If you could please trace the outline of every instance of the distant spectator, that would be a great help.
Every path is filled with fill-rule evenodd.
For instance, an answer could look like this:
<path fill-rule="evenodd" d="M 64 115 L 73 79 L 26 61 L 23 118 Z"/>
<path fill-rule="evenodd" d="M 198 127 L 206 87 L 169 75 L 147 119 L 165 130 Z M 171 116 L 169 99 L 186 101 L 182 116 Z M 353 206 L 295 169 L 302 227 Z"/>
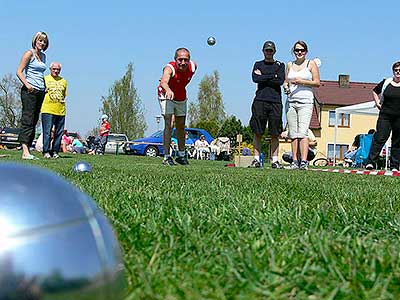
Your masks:
<path fill-rule="evenodd" d="M 199 141 L 198 139 L 195 143 L 196 155 L 197 159 L 207 159 L 210 153 L 210 146 L 206 139 L 204 135 L 201 135 Z"/>
<path fill-rule="evenodd" d="M 370 129 L 367 134 L 373 134 L 377 131 L 375 129 Z"/>
<path fill-rule="evenodd" d="M 43 133 L 41 133 L 37 139 L 35 145 L 35 150 L 38 152 L 42 152 L 43 150 Z"/>
<path fill-rule="evenodd" d="M 93 147 L 88 153 L 89 154 L 104 154 L 105 150 L 105 147 L 107 143 L 108 137 L 110 130 L 110 124 L 108 121 L 108 116 L 104 113 L 101 118 L 102 122 L 100 129 L 100 133 L 98 137 L 97 136 L 94 142 Z"/>
<path fill-rule="evenodd" d="M 171 139 L 170 146 L 170 155 L 171 157 L 175 157 L 177 153 L 178 149 L 178 140 L 176 138 L 172 137 Z"/>
<path fill-rule="evenodd" d="M 360 134 L 359 134 L 357 135 L 356 135 L 353 142 L 351 146 L 348 150 L 344 155 L 344 161 L 351 166 L 355 162 L 355 158 L 357 151 L 360 146 Z M 368 131 L 368 132 L 369 133 L 371 130 Z"/>
<path fill-rule="evenodd" d="M 77 139 L 76 139 L 72 136 L 69 138 L 71 139 L 71 143 L 70 148 L 71 146 L 71 152 L 75 154 L 78 153 L 78 154 L 82 154 L 86 153 L 85 149 L 82 143 Z"/>
<path fill-rule="evenodd" d="M 251 156 L 252 154 L 251 149 L 247 147 L 244 147 L 242 150 L 242 155 L 245 156 Z"/>
<path fill-rule="evenodd" d="M 65 129 L 62 136 L 61 143 L 61 149 L 63 153 L 65 153 L 69 152 L 67 148 L 71 143 L 71 141 L 67 134 L 67 130 Z"/>

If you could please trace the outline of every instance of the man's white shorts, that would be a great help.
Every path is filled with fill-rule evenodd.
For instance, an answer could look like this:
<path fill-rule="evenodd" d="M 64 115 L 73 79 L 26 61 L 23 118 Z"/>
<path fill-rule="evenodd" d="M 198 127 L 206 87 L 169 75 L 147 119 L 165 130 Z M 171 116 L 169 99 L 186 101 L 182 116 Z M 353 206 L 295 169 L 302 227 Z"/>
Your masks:
<path fill-rule="evenodd" d="M 162 116 L 163 115 L 169 115 L 173 114 L 178 117 L 182 116 L 186 116 L 187 112 L 187 100 L 182 101 L 178 101 L 170 100 L 159 98 L 159 102 Z"/>

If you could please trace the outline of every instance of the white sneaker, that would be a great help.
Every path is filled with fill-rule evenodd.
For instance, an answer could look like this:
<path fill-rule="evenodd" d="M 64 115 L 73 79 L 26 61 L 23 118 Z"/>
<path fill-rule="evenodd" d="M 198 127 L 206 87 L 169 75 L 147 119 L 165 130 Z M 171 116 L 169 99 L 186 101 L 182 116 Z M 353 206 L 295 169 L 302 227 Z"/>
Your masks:
<path fill-rule="evenodd" d="M 308 170 L 308 161 L 304 161 L 302 160 L 300 164 L 299 169 L 304 170 Z"/>
<path fill-rule="evenodd" d="M 368 170 L 373 170 L 374 168 L 373 164 L 369 163 L 371 164 L 367 164 L 365 168 Z"/>
<path fill-rule="evenodd" d="M 46 153 L 42 156 L 46 159 L 50 159 L 51 157 L 52 156 L 48 153 Z"/>

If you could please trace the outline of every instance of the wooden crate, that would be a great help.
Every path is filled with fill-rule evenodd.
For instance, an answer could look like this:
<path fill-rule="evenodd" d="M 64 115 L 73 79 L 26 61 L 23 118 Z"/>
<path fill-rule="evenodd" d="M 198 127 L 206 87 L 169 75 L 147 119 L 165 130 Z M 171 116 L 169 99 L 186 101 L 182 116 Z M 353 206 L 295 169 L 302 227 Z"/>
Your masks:
<path fill-rule="evenodd" d="M 254 159 L 254 157 L 252 156 L 235 156 L 234 160 L 236 168 L 237 167 L 249 167 Z"/>

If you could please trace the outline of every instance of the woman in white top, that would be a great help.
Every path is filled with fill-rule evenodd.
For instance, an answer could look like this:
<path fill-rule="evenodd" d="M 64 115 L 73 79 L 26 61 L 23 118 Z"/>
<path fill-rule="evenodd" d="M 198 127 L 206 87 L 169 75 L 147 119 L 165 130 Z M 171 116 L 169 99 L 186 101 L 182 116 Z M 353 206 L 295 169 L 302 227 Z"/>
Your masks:
<path fill-rule="evenodd" d="M 297 41 L 294 45 L 292 50 L 296 60 L 287 64 L 286 77 L 284 84 L 284 92 L 288 95 L 287 102 L 287 118 L 289 134 L 293 156 L 293 162 L 291 166 L 292 169 L 308 169 L 308 164 L 307 157 L 309 145 L 307 132 L 310 124 L 313 108 L 314 97 L 313 88 L 320 86 L 320 78 L 319 69 L 316 63 L 312 60 L 305 59 L 308 51 L 307 44 L 303 41 Z M 301 153 L 301 158 L 296 154 L 299 152 Z"/>

